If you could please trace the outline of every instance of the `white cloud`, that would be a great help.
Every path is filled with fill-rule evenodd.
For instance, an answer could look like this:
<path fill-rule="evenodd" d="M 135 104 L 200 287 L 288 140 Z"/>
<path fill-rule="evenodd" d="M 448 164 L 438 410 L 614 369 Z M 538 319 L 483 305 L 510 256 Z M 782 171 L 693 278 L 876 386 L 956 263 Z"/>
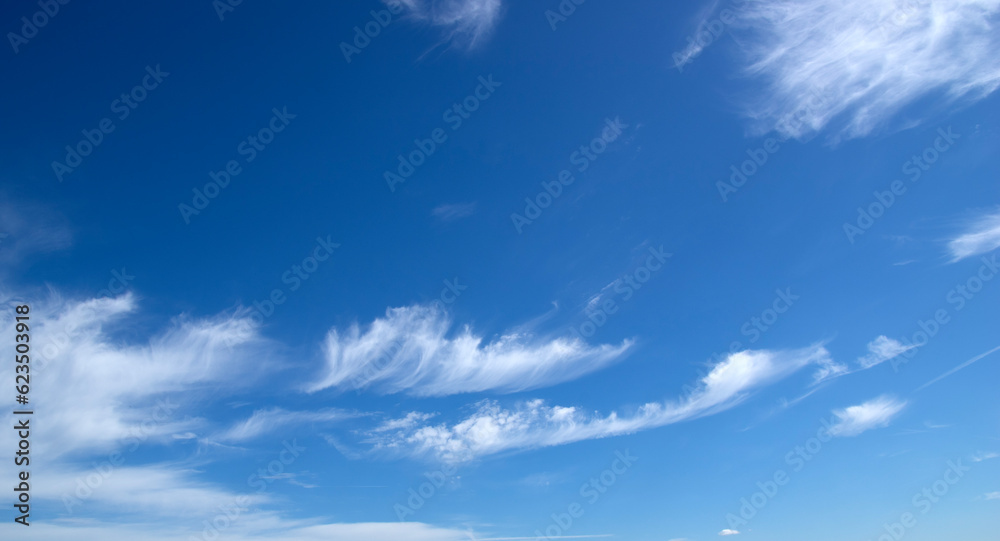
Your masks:
<path fill-rule="evenodd" d="M 1000 499 L 1000 491 L 995 491 L 997 492 L 992 492 L 984 494 L 984 496 L 987 500 L 991 500 Z"/>
<path fill-rule="evenodd" d="M 195 320 L 179 317 L 150 339 L 134 339 L 145 332 L 129 316 L 138 308 L 132 295 L 79 302 L 64 300 L 54 295 L 49 299 L 36 299 L 31 303 L 32 363 L 32 402 L 45 422 L 32 428 L 32 455 L 47 466 L 32 473 L 32 498 L 61 516 L 54 521 L 32 522 L 32 540 L 121 541 L 128 539 L 171 541 L 221 537 L 238 541 L 328 541 L 364 539 L 374 541 L 405 539 L 424 541 L 457 541 L 467 539 L 466 532 L 419 523 L 332 523 L 330 517 L 291 519 L 270 508 L 285 502 L 283 493 L 260 492 L 259 481 L 296 484 L 310 488 L 292 468 L 268 476 L 250 469 L 245 486 L 232 488 L 203 480 L 205 456 L 196 454 L 197 463 L 182 457 L 161 463 L 149 464 L 150 454 L 137 452 L 141 444 L 178 445 L 204 431 L 208 421 L 184 416 L 184 407 L 214 399 L 226 401 L 226 393 L 243 390 L 262 375 L 275 375 L 276 368 L 270 359 L 270 344 L 254 335 L 247 320 L 230 316 Z M 242 441 L 275 429 L 278 424 L 336 421 L 350 414 L 335 410 L 301 412 L 267 408 L 223 432 L 219 439 Z M 0 339 L 13 344 L 13 300 L 0 290 Z M 7 521 L 0 525 L 0 538 L 20 538 L 23 526 Z M 0 448 L 16 448 L 15 430 L 0 431 Z M 0 478 L 15 478 L 13 461 L 0 463 Z M 0 380 L 13 381 L 13 363 L 1 363 Z M 410 423 L 426 422 L 426 415 L 414 414 Z M 9 413 L 0 417 L 9 427 L 15 424 Z M 13 411 L 11 394 L 0 403 Z M 203 527 L 222 524 L 222 534 Z M 94 517 L 115 517 L 113 524 Z M 286 445 L 278 456 L 285 463 Z"/>
<path fill-rule="evenodd" d="M 748 64 L 746 72 L 764 82 L 757 101 L 747 106 L 748 115 L 759 124 L 760 132 L 775 129 L 789 137 L 802 137 L 832 124 L 839 135 L 848 138 L 864 136 L 883 125 L 907 106 L 934 97 L 939 105 L 949 105 L 961 98 L 969 102 L 985 97 L 1000 85 L 1000 37 L 994 28 L 1000 9 L 998 0 L 767 0 L 747 3 L 741 11 L 739 36 Z M 907 118 L 910 124 L 920 119 Z"/>
<path fill-rule="evenodd" d="M 693 19 L 700 22 L 689 30 L 694 34 L 688 37 L 688 43 L 683 50 L 675 52 L 672 56 L 674 61 L 674 67 L 680 69 L 694 60 L 707 47 L 716 42 L 718 37 L 710 40 L 703 36 L 714 35 L 709 29 L 717 26 L 723 29 L 721 21 L 716 13 L 719 9 L 719 0 L 715 0 L 705 5 Z M 715 18 L 710 20 L 710 16 Z"/>
<path fill-rule="evenodd" d="M 103 452 L 132 441 L 169 443 L 176 440 L 171 436 L 195 430 L 204 422 L 200 419 L 184 417 L 177 394 L 185 393 L 189 398 L 208 393 L 208 385 L 216 393 L 243 388 L 272 365 L 265 360 L 256 361 L 251 369 L 242 361 L 249 345 L 259 352 L 266 352 L 265 343 L 255 336 L 241 331 L 246 322 L 239 318 L 224 317 L 202 320 L 177 319 L 162 333 L 142 342 L 130 343 L 115 334 L 133 324 L 125 316 L 135 311 L 134 297 L 128 294 L 115 298 L 106 298 L 77 302 L 55 298 L 31 304 L 32 342 L 36 344 L 32 358 L 32 398 L 45 408 L 45 421 L 36 428 L 33 450 L 49 460 L 72 453 Z M 13 306 L 4 301 L 2 336 L 13 342 Z M 0 378 L 13 381 L 13 363 L 0 364 Z M 0 436 L 0 445 L 11 435 L 4 431 Z"/>
<path fill-rule="evenodd" d="M 843 364 L 834 362 L 831 360 L 830 362 L 822 364 L 820 366 L 814 374 L 814 384 L 816 384 L 849 373 L 849 370 L 847 366 Z"/>
<path fill-rule="evenodd" d="M 470 203 L 444 204 L 437 207 L 432 210 L 432 214 L 437 218 L 445 222 L 449 222 L 470 216 L 475 212 L 476 206 L 476 202 Z"/>
<path fill-rule="evenodd" d="M 905 406 L 906 402 L 886 396 L 882 396 L 864 403 L 832 412 L 839 419 L 829 430 L 831 435 L 841 437 L 853 437 L 871 429 L 888 426 L 891 421 Z"/>
<path fill-rule="evenodd" d="M 522 332 L 509 332 L 487 344 L 467 326 L 449 338 L 452 322 L 446 313 L 433 305 L 417 306 L 388 309 L 386 317 L 375 319 L 364 332 L 355 324 L 343 334 L 334 329 L 327 336 L 325 344 L 326 367 L 324 375 L 307 389 L 312 392 L 331 387 L 341 389 L 374 386 L 383 393 L 405 392 L 419 396 L 438 396 L 479 391 L 512 392 L 548 386 L 578 378 L 620 360 L 633 343 L 630 339 L 617 346 L 608 345 L 590 346 L 579 340 L 562 338 L 543 340 Z"/>
<path fill-rule="evenodd" d="M 949 241 L 948 248 L 952 257 L 952 263 L 969 257 L 986 253 L 996 249 L 1000 247 L 1000 209 L 990 213 L 984 214 L 975 219 L 965 231 L 957 237 Z"/>
<path fill-rule="evenodd" d="M 428 420 L 436 416 L 436 414 L 432 414 L 417 412 L 410 412 L 403 418 L 387 420 L 371 431 L 377 433 L 411 429 Z"/>
<path fill-rule="evenodd" d="M 731 529 L 724 529 L 720 531 L 718 535 L 722 536 L 737 535 L 741 533 L 737 530 Z"/>
<path fill-rule="evenodd" d="M 73 469 L 57 466 L 46 471 L 32 472 L 32 478 L 38 476 L 31 496 L 61 503 L 58 511 L 76 515 L 91 515 L 111 509 L 125 513 L 148 514 L 153 517 L 167 515 L 189 515 L 198 516 L 236 500 L 239 494 L 198 481 L 194 470 L 163 465 L 141 466 L 127 466 L 128 454 L 123 452 L 125 465 L 113 466 L 106 457 L 98 464 L 100 468 Z M 248 487 L 244 493 L 249 503 L 258 506 L 271 500 L 267 494 L 259 494 Z"/>
<path fill-rule="evenodd" d="M 501 15 L 502 9 L 502 0 L 382 0 L 386 3 L 393 3 L 397 1 L 402 4 L 413 18 L 443 29 L 445 33 L 445 41 L 452 41 L 471 48 L 477 45 L 491 34 Z"/>
<path fill-rule="evenodd" d="M 357 414 L 342 410 L 330 409 L 315 411 L 288 411 L 278 408 L 274 408 L 267 410 L 257 410 L 247 419 L 238 423 L 222 433 L 215 436 L 213 440 L 227 443 L 248 441 L 281 428 L 308 423 L 328 423 L 342 420 L 357 416 Z"/>
<path fill-rule="evenodd" d="M 245 487 L 232 489 L 202 480 L 204 457 L 197 463 L 181 458 L 158 464 L 145 463 L 151 456 L 137 451 L 142 444 L 170 445 L 197 437 L 191 429 L 203 430 L 208 421 L 184 416 L 184 406 L 243 389 L 260 375 L 277 373 L 269 358 L 269 344 L 247 331 L 249 322 L 235 316 L 196 320 L 176 318 L 165 331 L 141 342 L 127 339 L 137 333 L 133 319 L 126 318 L 138 308 L 132 295 L 79 302 L 53 297 L 31 303 L 32 363 L 32 401 L 45 422 L 32 427 L 32 455 L 47 466 L 32 472 L 32 496 L 62 517 L 59 521 L 32 522 L 32 540 L 116 541 L 136 538 L 154 541 L 185 541 L 202 536 L 205 524 L 222 524 L 223 537 L 237 541 L 277 541 L 382 540 L 458 541 L 465 538 L 465 532 L 418 523 L 332 523 L 328 517 L 291 520 L 267 508 L 283 502 L 282 494 L 263 492 L 250 479 L 257 476 L 269 483 L 286 482 L 308 487 L 290 470 L 267 476 L 249 470 Z M 272 409 L 259 411 L 222 434 L 222 439 L 241 441 L 275 429 L 277 424 L 335 421 L 350 414 L 335 410 L 300 412 Z M 12 300 L 0 293 L 0 339 L 14 344 Z M 0 538 L 20 538 L 22 526 L 6 520 L 0 527 Z M 0 448 L 16 448 L 15 430 L 0 431 Z M 0 380 L 13 381 L 13 362 L 0 364 Z M 15 478 L 13 461 L 0 463 L 0 478 Z M 11 427 L 15 423 L 8 413 L 0 419 Z M 115 516 L 114 525 L 93 518 Z M 10 394 L 1 405 L 13 410 Z M 287 446 L 278 448 L 284 465 Z M 206 538 L 219 537 L 213 529 Z M 225 512 L 225 521 L 213 520 Z"/>
<path fill-rule="evenodd" d="M 396 541 L 403 539 L 410 541 L 468 541 L 467 531 L 437 527 L 417 522 L 347 523 L 316 524 L 317 520 L 297 521 L 283 519 L 272 513 L 253 512 L 241 514 L 231 526 L 222 530 L 227 541 L 354 541 L 361 539 L 368 541 Z M 198 523 L 187 516 L 179 516 L 170 524 L 152 524 L 148 522 L 124 523 L 106 523 L 82 520 L 80 524 L 39 523 L 33 522 L 31 526 L 31 541 L 125 541 L 139 539 L 146 541 L 189 541 L 193 539 L 213 539 L 218 530 L 209 529 L 206 535 L 202 529 L 187 528 L 179 524 Z M 12 539 L 23 537 L 22 527 L 6 520 L 0 527 L 0 537 Z"/>
<path fill-rule="evenodd" d="M 905 345 L 895 339 L 891 339 L 883 335 L 879 335 L 874 341 L 870 342 L 867 346 L 869 354 L 858 358 L 857 362 L 861 367 L 861 369 L 867 369 L 893 358 L 915 348 L 913 345 Z"/>
<path fill-rule="evenodd" d="M 775 351 L 745 351 L 732 354 L 703 377 L 695 390 L 679 400 L 647 403 L 628 416 L 613 412 L 606 416 L 592 415 L 573 407 L 548 406 L 541 400 L 531 400 L 508 410 L 491 400 L 481 401 L 475 413 L 455 424 L 419 425 L 408 424 L 406 428 L 393 431 L 371 432 L 369 441 L 377 449 L 386 449 L 421 455 L 432 455 L 447 462 L 459 462 L 505 451 L 553 446 L 584 440 L 632 433 L 720 412 L 742 401 L 755 389 L 788 375 L 810 364 L 823 365 L 830 362 L 828 353 L 821 345 L 797 350 Z"/>
<path fill-rule="evenodd" d="M 1000 453 L 990 452 L 979 452 L 971 458 L 971 462 L 980 462 L 1000 457 Z"/>

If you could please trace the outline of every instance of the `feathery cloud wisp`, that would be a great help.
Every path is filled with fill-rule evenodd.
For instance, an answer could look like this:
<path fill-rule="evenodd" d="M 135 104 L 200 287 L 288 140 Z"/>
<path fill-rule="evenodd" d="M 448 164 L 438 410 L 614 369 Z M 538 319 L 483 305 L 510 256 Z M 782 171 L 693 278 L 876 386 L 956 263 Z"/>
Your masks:
<path fill-rule="evenodd" d="M 11 201 L 0 195 L 0 262 L 4 268 L 13 265 L 34 254 L 54 252 L 68 248 L 72 243 L 72 234 L 65 218 L 45 206 L 23 201 Z"/>
<path fill-rule="evenodd" d="M 126 343 L 112 334 L 117 325 L 129 325 L 125 317 L 136 310 L 134 296 L 127 294 L 114 298 L 104 298 L 78 302 L 56 298 L 33 304 L 31 310 L 33 340 L 39 344 L 32 358 L 32 393 L 50 409 L 46 422 L 37 428 L 37 450 L 49 460 L 76 453 L 109 451 L 140 432 L 142 442 L 175 441 L 172 434 L 184 434 L 198 427 L 203 420 L 176 414 L 179 393 L 193 397 L 205 392 L 205 387 L 211 385 L 216 391 L 240 389 L 272 365 L 264 359 L 249 368 L 242 361 L 249 345 L 260 347 L 266 343 L 252 333 L 243 332 L 246 322 L 240 318 L 226 317 L 199 320 L 177 319 L 163 332 L 139 343 Z M 2 331 L 13 332 L 13 306 L 0 313 L 9 324 Z M 0 377 L 13 379 L 13 366 L 4 365 L 0 367 Z M 9 435 L 1 433 L 0 444 Z M 234 373 L 240 373 L 242 378 L 231 378 Z"/>
<path fill-rule="evenodd" d="M 992 452 L 979 452 L 971 458 L 971 462 L 980 462 L 1000 457 L 1000 453 Z"/>
<path fill-rule="evenodd" d="M 283 427 L 309 423 L 330 423 L 354 417 L 358 414 L 336 409 L 328 409 L 317 411 L 289 411 L 278 408 L 255 411 L 251 416 L 211 439 L 226 443 L 248 441 Z"/>
<path fill-rule="evenodd" d="M 858 358 L 858 363 L 862 369 L 867 369 L 882 363 L 915 348 L 917 346 L 909 345 L 905 345 L 894 339 L 889 338 L 884 335 L 881 335 L 867 345 L 869 354 Z"/>
<path fill-rule="evenodd" d="M 445 33 L 444 41 L 451 41 L 470 48 L 477 46 L 491 34 L 501 15 L 502 9 L 502 0 L 382 0 L 387 3 L 401 3 L 413 18 L 443 29 Z"/>
<path fill-rule="evenodd" d="M 743 31 L 739 36 L 748 64 L 746 72 L 764 83 L 757 100 L 747 107 L 747 115 L 758 124 L 759 132 L 775 129 L 788 137 L 801 137 L 833 125 L 843 138 L 861 137 L 884 125 L 890 118 L 915 101 L 941 96 L 945 105 L 962 98 L 973 101 L 992 93 L 1000 84 L 1000 35 L 993 29 L 1000 15 L 1000 3 L 995 0 L 920 0 L 902 3 L 895 0 L 765 0 L 747 3 L 741 11 L 740 24 Z"/>
<path fill-rule="evenodd" d="M 834 411 L 834 415 L 839 419 L 829 430 L 831 435 L 841 437 L 847 437 L 856 436 L 870 429 L 888 426 L 892 419 L 906 406 L 906 402 L 887 396 L 882 396 L 861 404 Z"/>
<path fill-rule="evenodd" d="M 369 441 L 377 449 L 390 449 L 418 455 L 431 455 L 448 462 L 460 462 L 505 451 L 545 447 L 636 432 L 717 413 L 733 406 L 747 397 L 753 390 L 786 376 L 810 364 L 823 365 L 831 361 L 825 348 L 817 345 L 797 350 L 771 351 L 746 351 L 735 353 L 716 365 L 700 382 L 694 391 L 676 401 L 652 402 L 642 405 L 635 413 L 625 416 L 614 412 L 604 417 L 588 414 L 574 407 L 550 406 L 539 400 L 524 402 L 511 409 L 503 408 L 496 402 L 487 400 L 479 403 L 477 411 L 454 425 L 443 423 L 437 425 L 405 423 L 406 427 L 387 431 L 383 426 L 369 432 Z M 389 423 L 404 424 L 391 419 Z"/>
<path fill-rule="evenodd" d="M 487 344 L 467 326 L 452 337 L 447 336 L 453 324 L 446 312 L 434 306 L 416 306 L 388 309 L 386 317 L 375 319 L 363 333 L 356 324 L 342 334 L 335 329 L 328 334 L 325 345 L 326 371 L 307 391 L 313 392 L 332 387 L 340 389 L 373 387 L 386 394 L 403 392 L 419 396 L 439 396 L 480 391 L 513 392 L 543 387 L 572 380 L 605 367 L 621 359 L 634 343 L 630 339 L 617 346 L 607 345 L 591 346 L 581 341 L 561 338 L 541 340 L 522 333 L 510 332 Z"/>
<path fill-rule="evenodd" d="M 963 233 L 948 242 L 948 248 L 952 257 L 951 262 L 956 262 L 969 257 L 986 253 L 996 249 L 1000 247 L 1000 208 L 990 213 L 984 214 L 975 219 Z"/>

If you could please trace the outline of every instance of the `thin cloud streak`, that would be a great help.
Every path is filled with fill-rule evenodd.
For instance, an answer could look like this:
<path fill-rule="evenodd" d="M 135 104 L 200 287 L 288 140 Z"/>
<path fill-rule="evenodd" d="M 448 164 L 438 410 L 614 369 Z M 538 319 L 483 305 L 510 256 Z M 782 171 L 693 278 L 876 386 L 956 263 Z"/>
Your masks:
<path fill-rule="evenodd" d="M 1000 209 L 990 213 L 984 214 L 975 219 L 963 233 L 948 242 L 948 248 L 952 258 L 952 263 L 974 256 L 990 252 L 1000 247 Z"/>
<path fill-rule="evenodd" d="M 914 391 L 919 391 L 952 375 L 957 372 L 990 355 L 1000 350 L 1000 345 L 986 352 L 976 356 L 935 378 L 920 386 Z"/>
<path fill-rule="evenodd" d="M 476 209 L 477 204 L 474 202 L 470 203 L 444 204 L 437 207 L 432 210 L 432 215 L 444 222 L 452 222 L 473 215 Z"/>
<path fill-rule="evenodd" d="M 215 441 L 227 443 L 242 442 L 251 440 L 272 432 L 280 428 L 310 423 L 330 423 L 355 417 L 359 415 L 343 410 L 331 409 L 316 411 L 289 411 L 278 408 L 255 411 L 252 416 L 236 424 L 227 430 L 213 437 Z"/>

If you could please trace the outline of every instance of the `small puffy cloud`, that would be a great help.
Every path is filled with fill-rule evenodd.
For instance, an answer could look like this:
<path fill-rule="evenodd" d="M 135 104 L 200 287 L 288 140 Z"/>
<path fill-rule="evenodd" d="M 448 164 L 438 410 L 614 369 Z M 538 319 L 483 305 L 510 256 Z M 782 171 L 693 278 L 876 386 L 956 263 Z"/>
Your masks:
<path fill-rule="evenodd" d="M 1000 208 L 992 212 L 981 215 L 974 219 L 962 233 L 948 242 L 948 248 L 952 257 L 951 261 L 956 262 L 966 258 L 990 252 L 1000 247 Z"/>
<path fill-rule="evenodd" d="M 856 436 L 868 430 L 887 426 L 896 415 L 906 406 L 906 402 L 886 396 L 882 396 L 858 405 L 852 406 L 832 412 L 839 420 L 828 429 L 831 435 L 841 437 L 849 437 Z"/>
<path fill-rule="evenodd" d="M 737 530 L 731 529 L 724 529 L 720 531 L 718 535 L 723 536 L 737 535 L 741 533 Z"/>
<path fill-rule="evenodd" d="M 862 369 L 867 369 L 898 356 L 916 347 L 912 345 L 905 345 L 896 340 L 880 335 L 874 341 L 870 342 L 867 346 L 869 354 L 859 358 L 857 361 Z"/>

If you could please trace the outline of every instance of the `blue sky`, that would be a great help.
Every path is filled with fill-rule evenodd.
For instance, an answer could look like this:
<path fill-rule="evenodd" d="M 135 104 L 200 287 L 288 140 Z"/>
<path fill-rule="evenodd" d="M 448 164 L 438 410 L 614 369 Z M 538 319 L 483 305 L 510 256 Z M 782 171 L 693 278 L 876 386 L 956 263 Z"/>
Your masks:
<path fill-rule="evenodd" d="M 31 316 L 31 527 L 8 505 L 1 531 L 10 539 L 148 540 L 555 539 L 691 540 L 994 539 L 1000 524 L 1000 411 L 997 407 L 1000 196 L 997 187 L 1000 4 L 992 0 L 839 2 L 814 0 L 695 3 L 456 0 L 322 2 L 48 3 L 5 3 L 3 168 L 0 172 L 0 271 L 4 344 L 15 345 L 15 306 L 28 304 Z M 15 484 L 17 433 L 0 433 L 4 486 Z M 15 392 L 6 386 L 4 417 L 15 424 Z M 0 380 L 14 382 L 16 363 L 0 364 Z"/>

